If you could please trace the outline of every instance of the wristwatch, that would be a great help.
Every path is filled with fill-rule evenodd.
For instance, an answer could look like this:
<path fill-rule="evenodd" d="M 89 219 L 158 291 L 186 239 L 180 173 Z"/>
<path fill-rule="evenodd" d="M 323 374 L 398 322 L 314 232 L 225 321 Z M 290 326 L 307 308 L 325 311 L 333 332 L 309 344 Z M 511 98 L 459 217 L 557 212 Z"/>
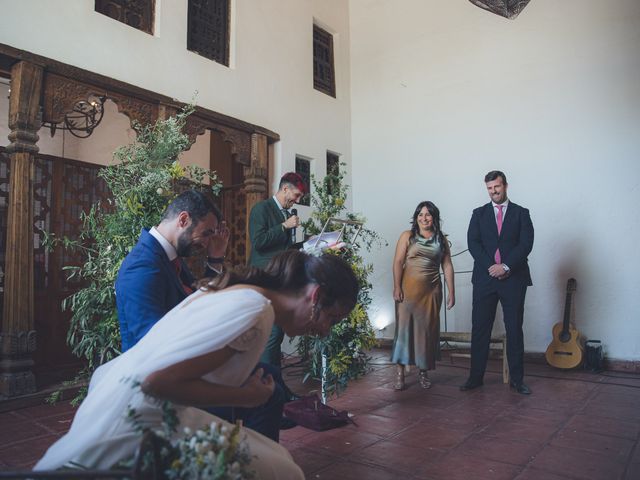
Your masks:
<path fill-rule="evenodd" d="M 509 272 L 510 270 L 510 269 L 506 264 L 502 264 L 502 267 L 505 272 Z"/>

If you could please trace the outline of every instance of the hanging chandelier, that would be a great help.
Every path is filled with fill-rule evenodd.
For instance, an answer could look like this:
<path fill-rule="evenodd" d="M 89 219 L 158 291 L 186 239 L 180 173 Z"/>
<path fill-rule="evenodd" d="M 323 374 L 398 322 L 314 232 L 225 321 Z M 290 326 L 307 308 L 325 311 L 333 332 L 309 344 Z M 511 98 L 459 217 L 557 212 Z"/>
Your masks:
<path fill-rule="evenodd" d="M 75 103 L 75 104 L 70 112 L 65 113 L 63 121 L 58 124 L 51 122 L 42 122 L 43 126 L 49 127 L 52 138 L 58 129 L 68 131 L 74 136 L 80 138 L 86 138 L 90 136 L 100 123 L 104 114 L 104 104 L 107 98 L 106 95 L 100 96 L 92 95 L 86 100 L 81 100 Z"/>
<path fill-rule="evenodd" d="M 472 3 L 481 8 L 509 19 L 515 19 L 525 7 L 526 7 L 530 0 L 468 0 Z"/>

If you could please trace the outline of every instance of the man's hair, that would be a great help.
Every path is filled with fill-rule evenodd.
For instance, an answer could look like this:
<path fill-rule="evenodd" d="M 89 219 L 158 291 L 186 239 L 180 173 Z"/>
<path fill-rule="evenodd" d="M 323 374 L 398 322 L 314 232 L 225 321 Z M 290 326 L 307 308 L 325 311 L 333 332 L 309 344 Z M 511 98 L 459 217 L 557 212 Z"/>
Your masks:
<path fill-rule="evenodd" d="M 222 222 L 222 215 L 218 207 L 203 193 L 199 191 L 191 189 L 184 192 L 177 196 L 167 207 L 164 212 L 161 220 L 171 220 L 178 216 L 182 211 L 186 211 L 192 219 L 194 226 L 198 224 L 205 216 L 211 213 L 215 216 L 218 222 Z"/>
<path fill-rule="evenodd" d="M 290 185 L 296 188 L 305 194 L 307 190 L 303 178 L 297 173 L 293 172 L 289 172 L 284 174 L 281 178 L 279 185 L 279 190 L 283 189 L 285 185 Z"/>
<path fill-rule="evenodd" d="M 485 183 L 496 180 L 499 177 L 501 177 L 504 185 L 508 185 L 507 180 L 505 175 L 502 171 L 496 170 L 492 170 L 494 171 L 491 171 L 486 174 L 484 179 Z"/>

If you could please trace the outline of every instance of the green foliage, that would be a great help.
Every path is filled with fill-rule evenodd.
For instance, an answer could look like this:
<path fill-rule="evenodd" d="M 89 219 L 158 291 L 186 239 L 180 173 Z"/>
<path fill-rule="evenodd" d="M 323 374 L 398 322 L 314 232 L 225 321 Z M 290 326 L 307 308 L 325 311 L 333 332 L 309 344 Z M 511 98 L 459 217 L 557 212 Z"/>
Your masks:
<path fill-rule="evenodd" d="M 249 480 L 255 478 L 255 473 L 251 468 L 252 456 L 247 438 L 241 427 L 241 420 L 233 427 L 214 421 L 207 425 L 202 425 L 195 431 L 188 427 L 184 428 L 182 432 L 177 432 L 180 422 L 176 408 L 171 402 L 149 397 L 147 398 L 159 407 L 162 413 L 161 429 L 155 428 L 159 426 L 145 422 L 141 414 L 128 404 L 126 419 L 141 437 L 141 443 L 137 455 L 116 464 L 115 469 L 139 470 L 141 478 L 158 478 L 170 480 L 195 480 L 200 479 L 223 480 Z M 140 390 L 140 382 L 127 378 L 133 389 Z"/>
<path fill-rule="evenodd" d="M 366 373 L 369 359 L 366 352 L 376 344 L 375 333 L 368 316 L 367 309 L 371 302 L 371 285 L 369 277 L 373 270 L 372 265 L 365 263 L 360 253 L 364 250 L 368 251 L 385 243 L 375 231 L 364 228 L 356 235 L 356 228 L 348 227 L 344 231 L 343 240 L 347 243 L 347 248 L 333 252 L 349 262 L 357 276 L 361 287 L 356 306 L 347 319 L 334 326 L 330 334 L 324 338 L 312 336 L 300 337 L 297 346 L 297 352 L 306 363 L 305 372 L 305 379 L 311 377 L 320 378 L 322 374 L 322 354 L 325 353 L 327 358 L 327 394 L 337 394 L 347 386 L 348 381 Z M 329 218 L 341 218 L 365 223 L 364 217 L 347 211 L 345 205 L 349 187 L 343 183 L 344 174 L 339 171 L 329 172 L 320 183 L 312 175 L 313 193 L 311 201 L 314 211 L 310 219 L 303 223 L 305 234 L 318 235 Z M 331 223 L 326 230 L 331 231 Z M 342 171 L 346 165 L 341 163 Z"/>
<path fill-rule="evenodd" d="M 121 147 L 114 152 L 116 163 L 101 170 L 99 174 L 105 181 L 111 194 L 108 204 L 94 204 L 90 211 L 82 214 L 83 226 L 77 241 L 46 235 L 44 243 L 51 248 L 59 244 L 64 248 L 80 250 L 85 260 L 83 265 L 64 267 L 70 277 L 79 280 L 84 287 L 63 301 L 63 310 L 71 310 L 72 314 L 67 340 L 75 355 L 87 360 L 89 374 L 99 366 L 120 353 L 120 333 L 115 301 L 114 283 L 122 261 L 138 240 L 141 229 L 157 225 L 166 206 L 184 188 L 185 178 L 203 188 L 210 188 L 216 195 L 221 187 L 215 173 L 198 167 L 183 167 L 177 161 L 180 154 L 190 146 L 188 137 L 183 131 L 187 116 L 193 112 L 193 106 L 188 106 L 175 116 L 146 126 L 134 124 L 137 137 L 134 143 Z M 201 185 L 205 177 L 210 178 L 210 186 Z"/>

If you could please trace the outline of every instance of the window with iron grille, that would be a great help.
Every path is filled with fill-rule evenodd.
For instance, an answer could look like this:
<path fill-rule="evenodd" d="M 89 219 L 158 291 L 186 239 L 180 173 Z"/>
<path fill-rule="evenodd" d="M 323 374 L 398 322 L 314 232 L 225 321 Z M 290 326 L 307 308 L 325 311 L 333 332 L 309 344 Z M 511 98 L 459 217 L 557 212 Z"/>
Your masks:
<path fill-rule="evenodd" d="M 226 66 L 229 66 L 229 48 L 230 0 L 188 0 L 188 32 L 187 49 Z"/>
<path fill-rule="evenodd" d="M 155 8 L 155 0 L 95 0 L 95 11 L 132 27 L 153 35 L 154 12 Z"/>
<path fill-rule="evenodd" d="M 304 182 L 307 187 L 307 192 L 301 199 L 298 203 L 301 205 L 310 206 L 310 202 L 311 182 L 310 184 L 311 177 L 310 160 L 300 156 L 296 156 L 295 167 L 295 172 L 299 174 L 302 178 Z"/>
<path fill-rule="evenodd" d="M 340 158 L 338 154 L 328 151 L 327 150 L 326 163 L 326 173 L 332 175 L 338 175 L 339 171 L 339 160 Z"/>
<path fill-rule="evenodd" d="M 332 195 L 335 189 L 335 183 L 339 180 L 336 178 L 339 173 L 339 162 L 340 158 L 339 155 L 329 151 L 327 151 L 326 160 L 326 168 L 327 180 L 326 182 L 328 193 Z"/>
<path fill-rule="evenodd" d="M 314 24 L 313 29 L 313 59 L 314 81 L 314 88 L 335 98 L 336 97 L 333 46 L 333 36 L 328 32 Z"/>

